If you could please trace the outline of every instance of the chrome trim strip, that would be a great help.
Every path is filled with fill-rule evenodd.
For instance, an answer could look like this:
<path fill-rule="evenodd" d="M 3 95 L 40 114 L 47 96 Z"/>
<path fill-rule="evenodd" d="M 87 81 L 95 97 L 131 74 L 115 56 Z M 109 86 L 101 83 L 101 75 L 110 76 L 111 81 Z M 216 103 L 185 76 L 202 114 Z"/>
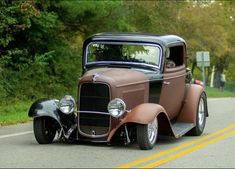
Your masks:
<path fill-rule="evenodd" d="M 97 114 L 110 115 L 108 112 L 104 112 L 92 111 L 78 111 L 78 113 L 84 113 L 93 114 Z"/>

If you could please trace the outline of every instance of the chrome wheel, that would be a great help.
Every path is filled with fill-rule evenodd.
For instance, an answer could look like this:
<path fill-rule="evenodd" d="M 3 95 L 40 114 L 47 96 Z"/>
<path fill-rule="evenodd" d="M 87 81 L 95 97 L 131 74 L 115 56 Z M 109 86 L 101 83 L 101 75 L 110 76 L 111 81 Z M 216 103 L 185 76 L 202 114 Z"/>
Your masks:
<path fill-rule="evenodd" d="M 205 124 L 205 107 L 203 98 L 201 96 L 198 108 L 198 125 L 200 126 L 198 126 L 201 131 L 204 129 L 204 124 L 205 126 L 204 122 Z"/>
<path fill-rule="evenodd" d="M 153 148 L 157 139 L 158 131 L 158 125 L 156 117 L 151 123 L 145 124 L 141 124 L 137 125 L 137 141 L 139 145 L 140 149 L 144 150 L 148 150 Z"/>
<path fill-rule="evenodd" d="M 193 129 L 188 132 L 188 135 L 198 136 L 202 134 L 204 130 L 206 122 L 207 108 L 207 99 L 205 93 L 203 92 L 200 97 L 198 103 L 196 119 L 196 125 Z"/>
<path fill-rule="evenodd" d="M 148 137 L 150 144 L 154 144 L 156 141 L 158 130 L 157 120 L 155 119 L 154 121 L 148 124 Z"/>

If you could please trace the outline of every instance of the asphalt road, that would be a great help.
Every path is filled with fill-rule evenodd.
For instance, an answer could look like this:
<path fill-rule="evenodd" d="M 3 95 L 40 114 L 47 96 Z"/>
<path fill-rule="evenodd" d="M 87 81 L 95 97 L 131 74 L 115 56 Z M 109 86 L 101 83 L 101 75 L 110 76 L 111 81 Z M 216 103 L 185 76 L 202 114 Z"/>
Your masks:
<path fill-rule="evenodd" d="M 48 145 L 39 145 L 35 139 L 32 130 L 32 123 L 22 124 L 4 127 L 0 127 L 0 168 L 7 168 L 61 168 L 105 168 L 128 167 L 134 168 L 140 167 L 181 168 L 235 168 L 235 111 L 235 98 L 225 98 L 223 99 L 212 99 L 208 100 L 210 117 L 208 118 L 204 134 L 202 136 L 198 137 L 185 136 L 179 139 L 175 139 L 170 137 L 160 137 L 154 149 L 149 151 L 145 151 L 139 150 L 137 145 L 135 144 L 127 146 L 108 146 L 105 144 L 93 144 L 83 143 L 67 144 L 58 142 Z"/>

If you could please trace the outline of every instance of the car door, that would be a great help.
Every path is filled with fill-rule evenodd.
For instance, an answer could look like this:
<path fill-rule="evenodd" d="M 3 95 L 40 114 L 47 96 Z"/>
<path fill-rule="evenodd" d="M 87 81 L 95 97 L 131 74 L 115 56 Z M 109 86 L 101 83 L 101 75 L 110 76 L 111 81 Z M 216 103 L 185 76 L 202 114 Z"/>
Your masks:
<path fill-rule="evenodd" d="M 163 106 L 165 109 L 168 115 L 171 120 L 175 118 L 179 113 L 181 109 L 183 103 L 185 91 L 186 68 L 185 61 L 185 55 L 186 55 L 185 51 L 185 47 L 184 45 L 180 45 L 178 46 L 173 46 L 169 48 L 170 53 L 169 56 L 166 56 L 165 61 L 165 66 L 163 74 L 163 79 L 162 88 L 160 96 L 159 104 Z M 170 59 L 171 64 L 167 65 Z"/>

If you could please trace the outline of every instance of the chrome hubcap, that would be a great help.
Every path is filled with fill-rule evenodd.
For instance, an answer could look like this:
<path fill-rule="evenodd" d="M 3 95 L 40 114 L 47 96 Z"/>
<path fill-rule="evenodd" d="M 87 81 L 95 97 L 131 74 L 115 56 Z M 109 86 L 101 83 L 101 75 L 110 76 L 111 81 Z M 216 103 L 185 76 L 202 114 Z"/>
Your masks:
<path fill-rule="evenodd" d="M 152 122 L 148 124 L 148 138 L 150 143 L 153 144 L 156 142 L 157 135 L 158 131 L 158 127 L 157 120 L 155 117 L 155 120 Z"/>
<path fill-rule="evenodd" d="M 198 112 L 198 123 L 200 130 L 203 130 L 204 124 L 205 115 L 204 102 L 203 98 L 201 98 L 199 103 Z"/>

